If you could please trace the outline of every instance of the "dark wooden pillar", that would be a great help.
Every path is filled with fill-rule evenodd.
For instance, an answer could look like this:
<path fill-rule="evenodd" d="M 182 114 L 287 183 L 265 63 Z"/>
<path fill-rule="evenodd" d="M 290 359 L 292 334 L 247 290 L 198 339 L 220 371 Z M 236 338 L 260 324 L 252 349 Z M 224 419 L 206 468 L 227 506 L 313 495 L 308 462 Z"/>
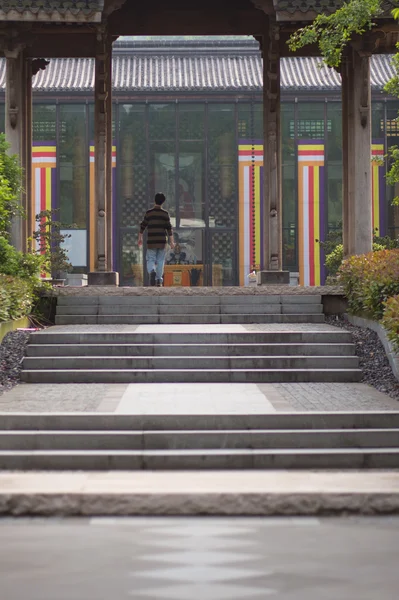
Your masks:
<path fill-rule="evenodd" d="M 31 76 L 30 63 L 25 57 L 22 45 L 5 51 L 6 61 L 6 109 L 5 128 L 6 138 L 10 146 L 9 152 L 18 156 L 22 170 L 22 189 L 20 197 L 20 205 L 24 213 L 13 218 L 11 225 L 11 242 L 15 248 L 21 251 L 27 251 L 27 237 L 32 231 L 28 231 L 26 218 L 29 214 L 31 193 L 30 185 L 32 136 L 31 131 Z"/>
<path fill-rule="evenodd" d="M 280 106 L 280 71 L 279 28 L 274 17 L 269 17 L 267 30 L 263 38 L 262 48 L 263 52 L 263 100 L 264 154 L 264 181 L 263 192 L 264 214 L 263 270 L 258 277 L 258 283 L 289 283 L 289 272 L 282 272 L 282 184 Z"/>
<path fill-rule="evenodd" d="M 112 48 L 109 36 L 105 26 L 101 25 L 97 27 L 95 69 L 95 111 L 94 116 L 95 120 L 94 129 L 95 163 L 95 205 L 96 227 L 94 232 L 90 232 L 95 241 L 95 254 L 94 258 L 95 272 L 89 273 L 88 278 L 89 285 L 118 285 L 118 274 L 113 272 L 111 264 L 112 244 L 110 224 L 112 211 L 112 175 L 111 171 L 112 157 L 112 122 L 110 114 L 111 106 L 110 96 L 111 92 L 111 52 Z"/>
<path fill-rule="evenodd" d="M 371 97 L 370 74 L 370 54 L 359 52 L 349 47 L 341 68 L 342 80 L 342 103 L 343 109 L 342 116 L 343 138 L 343 240 L 345 256 L 367 253 L 372 250 L 372 206 L 371 173 Z"/>

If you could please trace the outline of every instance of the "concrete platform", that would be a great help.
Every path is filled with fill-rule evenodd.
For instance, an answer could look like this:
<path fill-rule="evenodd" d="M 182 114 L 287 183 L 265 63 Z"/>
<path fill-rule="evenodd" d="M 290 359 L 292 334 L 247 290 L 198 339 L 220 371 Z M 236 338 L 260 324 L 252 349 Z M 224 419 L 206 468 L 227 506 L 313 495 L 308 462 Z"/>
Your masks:
<path fill-rule="evenodd" d="M 171 515 L 319 515 L 345 514 L 378 515 L 399 514 L 399 471 L 334 473 L 301 471 L 287 473 L 283 471 L 255 472 L 230 471 L 158 473 L 148 472 L 114 472 L 101 473 L 83 472 L 78 473 L 62 472 L 0 473 L 0 514 L 17 516 L 28 515 L 42 516 Z"/>

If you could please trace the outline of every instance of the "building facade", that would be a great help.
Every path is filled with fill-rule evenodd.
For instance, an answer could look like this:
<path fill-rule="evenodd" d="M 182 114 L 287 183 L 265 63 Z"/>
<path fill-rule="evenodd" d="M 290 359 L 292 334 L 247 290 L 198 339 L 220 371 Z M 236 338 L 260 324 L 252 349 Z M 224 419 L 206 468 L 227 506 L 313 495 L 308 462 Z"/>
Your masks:
<path fill-rule="evenodd" d="M 129 41 L 114 44 L 113 71 L 113 145 L 112 159 L 113 207 L 112 218 L 113 270 L 120 272 L 120 285 L 141 285 L 146 282 L 143 253 L 137 246 L 139 223 L 157 191 L 164 191 L 175 231 L 176 248 L 167 255 L 165 285 L 247 285 L 250 272 L 262 269 L 263 220 L 263 146 L 262 62 L 257 43 L 250 39 L 223 40 L 205 41 Z M 299 274 L 301 285 L 315 285 L 325 282 L 324 259 L 319 242 L 342 225 L 342 107 L 339 75 L 313 58 L 284 58 L 281 64 L 282 90 L 281 112 L 283 189 L 283 268 Z M 94 271 L 95 248 L 89 232 L 95 230 L 94 170 L 95 166 L 93 89 L 94 81 L 93 59 L 55 59 L 33 79 L 32 214 L 48 208 L 59 208 L 59 218 L 70 232 L 70 258 L 76 273 Z M 399 213 L 390 204 L 397 192 L 386 184 L 386 148 L 399 143 L 398 101 L 382 93 L 383 86 L 392 74 L 389 55 L 372 58 L 372 173 L 373 227 L 378 235 L 399 235 Z M 4 131 L 4 64 L 0 64 L 0 129 Z"/>

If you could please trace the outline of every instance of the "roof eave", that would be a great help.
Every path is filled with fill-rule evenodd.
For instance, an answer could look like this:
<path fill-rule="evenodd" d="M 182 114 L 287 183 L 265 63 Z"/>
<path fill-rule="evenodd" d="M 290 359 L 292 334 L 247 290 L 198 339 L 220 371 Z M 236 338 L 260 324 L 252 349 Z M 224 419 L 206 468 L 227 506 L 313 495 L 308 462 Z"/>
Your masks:
<path fill-rule="evenodd" d="M 23 11 L 13 10 L 4 11 L 0 9 L 0 21 L 7 22 L 17 22 L 42 23 L 46 22 L 57 23 L 99 23 L 102 19 L 102 11 L 97 11 L 71 10 L 59 11 L 55 10 L 51 11 L 41 10 L 34 11 L 28 10 Z"/>

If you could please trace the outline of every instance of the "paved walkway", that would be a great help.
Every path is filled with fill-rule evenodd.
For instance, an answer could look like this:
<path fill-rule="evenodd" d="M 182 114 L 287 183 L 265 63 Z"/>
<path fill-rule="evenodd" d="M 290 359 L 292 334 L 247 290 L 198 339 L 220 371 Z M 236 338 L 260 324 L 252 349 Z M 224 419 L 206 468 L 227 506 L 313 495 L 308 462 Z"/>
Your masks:
<path fill-rule="evenodd" d="M 339 383 L 243 384 L 223 383 L 166 383 L 162 384 L 21 384 L 0 396 L 0 412 L 105 412 L 127 414 L 233 414 L 239 413 L 258 414 L 283 411 L 358 411 L 399 410 L 399 402 L 365 384 L 355 383 L 351 384 Z M 180 327 L 186 332 L 196 333 L 259 331 L 303 331 L 307 332 L 326 331 L 338 331 L 335 327 L 325 324 L 250 324 L 246 325 L 185 325 Z M 169 333 L 176 331 L 177 325 L 69 325 L 53 327 L 45 331 L 50 333 L 69 332 Z"/>

